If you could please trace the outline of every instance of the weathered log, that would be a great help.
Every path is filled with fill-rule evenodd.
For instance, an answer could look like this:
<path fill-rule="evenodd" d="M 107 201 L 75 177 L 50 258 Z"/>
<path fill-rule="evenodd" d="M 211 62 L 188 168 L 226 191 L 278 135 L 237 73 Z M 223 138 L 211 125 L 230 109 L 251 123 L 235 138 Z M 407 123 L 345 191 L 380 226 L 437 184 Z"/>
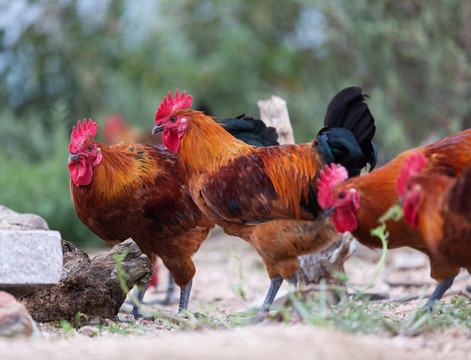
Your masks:
<path fill-rule="evenodd" d="M 63 270 L 59 285 L 25 296 L 20 299 L 35 320 L 43 322 L 63 319 L 72 321 L 76 319 L 77 314 L 84 314 L 84 319 L 95 317 L 111 318 L 116 316 L 125 299 L 126 295 L 121 286 L 114 255 L 127 253 L 119 266 L 128 274 L 125 281 L 127 287 L 131 288 L 136 282 L 142 284 L 150 281 L 152 270 L 152 265 L 148 258 L 143 254 L 133 240 L 129 239 L 116 245 L 107 252 L 98 255 L 91 261 L 86 252 L 63 240 L 62 246 L 63 250 Z"/>
<path fill-rule="evenodd" d="M 305 284 L 318 284 L 322 278 L 325 280 L 327 284 L 332 284 L 343 285 L 343 281 L 335 276 L 338 272 L 344 272 L 344 264 L 356 248 L 357 242 L 350 233 L 347 232 L 339 236 L 339 240 L 334 243 L 329 247 L 321 251 L 311 254 L 305 255 L 298 257 L 300 268 L 298 272 L 298 277 L 299 281 Z"/>

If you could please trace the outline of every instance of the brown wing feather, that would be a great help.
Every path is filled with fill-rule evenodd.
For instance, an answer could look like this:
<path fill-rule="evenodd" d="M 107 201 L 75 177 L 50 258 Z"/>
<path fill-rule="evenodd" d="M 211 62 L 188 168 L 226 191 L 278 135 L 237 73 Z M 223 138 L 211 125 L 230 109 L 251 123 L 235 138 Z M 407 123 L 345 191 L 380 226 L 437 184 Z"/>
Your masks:
<path fill-rule="evenodd" d="M 471 199 L 469 193 L 469 184 L 471 173 L 470 167 L 460 177 L 456 178 L 448 176 L 433 174 L 421 174 L 412 178 L 411 181 L 421 187 L 422 195 L 418 218 L 418 226 L 426 244 L 439 263 L 446 264 L 450 267 L 471 267 L 471 259 L 469 255 L 471 250 L 471 228 L 469 203 Z"/>
<path fill-rule="evenodd" d="M 317 187 L 315 179 L 323 163 L 317 151 L 309 145 L 302 146 L 294 145 L 292 146 L 278 146 L 267 148 L 254 148 L 250 154 L 233 158 L 213 172 L 206 174 L 200 182 L 201 186 L 195 191 L 194 196 L 202 196 L 210 211 L 218 218 L 238 223 L 259 222 L 274 219 L 296 219 L 313 220 L 317 216 L 315 203 L 311 207 L 303 206 L 313 200 L 309 198 L 309 192 Z"/>
<path fill-rule="evenodd" d="M 443 218 L 443 237 L 437 245 L 437 252 L 441 257 L 449 263 L 465 267 L 471 269 L 471 179 L 471 165 L 463 173 L 463 174 L 452 183 L 444 198 L 441 214 Z"/>

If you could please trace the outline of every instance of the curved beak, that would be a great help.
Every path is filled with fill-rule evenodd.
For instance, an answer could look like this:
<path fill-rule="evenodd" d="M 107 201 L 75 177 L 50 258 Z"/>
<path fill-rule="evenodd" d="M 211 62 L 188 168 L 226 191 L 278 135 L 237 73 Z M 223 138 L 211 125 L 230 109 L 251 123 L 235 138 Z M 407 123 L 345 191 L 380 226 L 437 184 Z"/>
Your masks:
<path fill-rule="evenodd" d="M 154 134 L 164 131 L 165 128 L 166 127 L 157 125 L 153 128 L 152 133 L 153 134 Z"/>
<path fill-rule="evenodd" d="M 78 153 L 74 153 L 76 154 L 70 154 L 68 160 L 69 164 L 70 163 L 74 161 L 79 160 L 81 157 L 82 156 Z"/>
<path fill-rule="evenodd" d="M 335 212 L 336 209 L 334 208 L 329 208 L 324 211 L 324 216 L 326 217 L 330 216 L 333 212 Z"/>

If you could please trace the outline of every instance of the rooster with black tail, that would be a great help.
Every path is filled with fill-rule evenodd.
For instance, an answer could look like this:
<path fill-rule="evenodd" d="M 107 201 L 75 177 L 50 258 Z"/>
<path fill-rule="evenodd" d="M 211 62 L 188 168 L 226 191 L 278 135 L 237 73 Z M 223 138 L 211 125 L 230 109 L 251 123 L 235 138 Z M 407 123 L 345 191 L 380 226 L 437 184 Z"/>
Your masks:
<path fill-rule="evenodd" d="M 333 243 L 339 237 L 330 219 L 325 217 L 316 200 L 318 172 L 331 162 L 339 163 L 345 166 L 351 176 L 357 175 L 368 162 L 371 168 L 376 164 L 376 151 L 372 141 L 375 131 L 374 119 L 364 101 L 365 97 L 359 87 L 350 87 L 337 94 L 329 105 L 323 128 L 311 143 L 265 147 L 255 147 L 238 140 L 225 131 L 210 117 L 201 112 L 190 109 L 192 97 L 177 91 L 174 99 L 170 92 L 161 104 L 156 114 L 154 132 L 163 132 L 163 143 L 170 151 L 178 153 L 179 163 L 183 173 L 184 181 L 194 201 L 205 215 L 223 228 L 226 233 L 240 237 L 250 243 L 258 252 L 267 268 L 271 282 L 267 296 L 258 315 L 260 321 L 266 316 L 283 279 L 295 282 L 299 255 L 321 250 Z"/>

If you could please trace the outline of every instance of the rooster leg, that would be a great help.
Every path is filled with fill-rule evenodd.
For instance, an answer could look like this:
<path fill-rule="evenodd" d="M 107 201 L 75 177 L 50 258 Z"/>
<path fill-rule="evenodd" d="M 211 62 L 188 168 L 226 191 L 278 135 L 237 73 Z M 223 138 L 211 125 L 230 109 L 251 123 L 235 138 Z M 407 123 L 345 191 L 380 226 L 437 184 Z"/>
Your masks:
<path fill-rule="evenodd" d="M 444 293 L 450 288 L 453 283 L 455 277 L 453 276 L 446 278 L 442 283 L 438 284 L 438 285 L 424 306 L 425 309 L 432 309 L 436 300 L 440 300 Z"/>
<path fill-rule="evenodd" d="M 192 280 L 183 288 L 181 288 L 180 298 L 178 314 L 179 312 L 180 314 L 183 310 L 187 310 L 189 302 L 190 293 L 191 293 L 192 284 Z"/>
<path fill-rule="evenodd" d="M 135 295 L 138 302 L 138 304 L 133 304 L 132 314 L 135 320 L 136 319 L 137 320 L 141 316 L 140 309 L 141 304 L 142 306 L 144 295 L 145 293 L 148 288 L 148 283 L 142 286 L 136 291 L 136 295 Z"/>
<path fill-rule="evenodd" d="M 165 299 L 161 300 L 154 300 L 148 303 L 151 304 L 170 305 L 174 303 L 175 301 L 174 293 L 175 285 L 174 279 L 171 273 L 169 273 L 169 275 L 167 291 Z"/>
<path fill-rule="evenodd" d="M 269 289 L 265 299 L 260 310 L 259 311 L 255 319 L 259 322 L 263 321 L 268 315 L 271 306 L 281 285 L 282 285 L 283 279 L 280 275 L 276 277 L 271 279 L 271 281 Z"/>
<path fill-rule="evenodd" d="M 171 273 L 169 273 L 168 284 L 166 298 L 164 299 L 162 303 L 166 305 L 169 305 L 175 302 L 174 294 L 175 284 L 174 279 Z"/>
<path fill-rule="evenodd" d="M 289 284 L 293 286 L 296 290 L 297 287 L 298 279 L 298 271 L 295 271 L 289 281 Z"/>

